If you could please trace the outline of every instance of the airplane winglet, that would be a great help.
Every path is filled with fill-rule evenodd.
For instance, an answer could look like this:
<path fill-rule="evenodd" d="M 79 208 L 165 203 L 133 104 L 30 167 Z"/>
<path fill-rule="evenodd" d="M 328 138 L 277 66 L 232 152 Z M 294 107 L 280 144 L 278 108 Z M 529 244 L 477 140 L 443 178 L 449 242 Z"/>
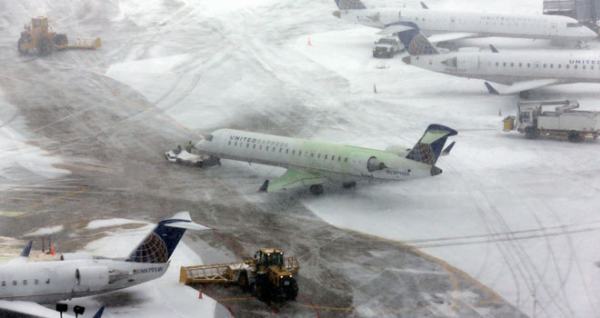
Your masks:
<path fill-rule="evenodd" d="M 495 53 L 499 53 L 499 51 L 494 45 L 490 44 L 489 46 L 492 52 Z"/>
<path fill-rule="evenodd" d="M 29 241 L 28 243 L 23 249 L 20 255 L 21 257 L 28 258 L 30 254 L 32 247 L 33 241 Z"/>
<path fill-rule="evenodd" d="M 488 82 L 485 82 L 485 85 L 489 93 L 493 95 L 500 95 L 499 91 L 495 88 Z"/>
<path fill-rule="evenodd" d="M 105 307 L 106 306 L 102 306 L 95 314 L 93 317 L 94 318 L 101 318 L 103 314 Z"/>
<path fill-rule="evenodd" d="M 426 4 L 425 2 L 420 2 L 422 8 L 428 10 L 426 9 L 430 9 L 429 8 Z"/>

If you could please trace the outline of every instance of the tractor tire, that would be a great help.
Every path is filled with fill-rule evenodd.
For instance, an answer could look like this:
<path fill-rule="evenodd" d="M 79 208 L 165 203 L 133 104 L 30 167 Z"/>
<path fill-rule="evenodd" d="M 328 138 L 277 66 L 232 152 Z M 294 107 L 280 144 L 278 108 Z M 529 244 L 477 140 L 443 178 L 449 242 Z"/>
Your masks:
<path fill-rule="evenodd" d="M 39 42 L 38 43 L 38 54 L 41 56 L 45 56 L 49 55 L 52 51 L 53 49 L 53 45 L 51 41 L 47 38 L 40 38 Z"/>
<path fill-rule="evenodd" d="M 319 185 L 321 184 L 317 185 L 311 185 L 309 189 L 310 193 L 316 196 L 322 195 L 324 193 L 324 189 L 323 185 Z"/>
<path fill-rule="evenodd" d="M 269 302 L 270 302 L 271 294 L 271 286 L 269 281 L 267 275 L 263 274 L 259 274 L 256 276 L 256 280 L 254 286 L 254 291 L 255 295 L 260 301 Z"/>
<path fill-rule="evenodd" d="M 568 133 L 568 140 L 571 142 L 575 143 L 582 142 L 584 139 L 582 135 L 578 132 L 574 131 L 572 131 Z"/>
<path fill-rule="evenodd" d="M 53 39 L 54 45 L 58 47 L 65 47 L 67 44 L 68 46 L 68 39 L 66 35 L 64 34 L 57 34 Z"/>
<path fill-rule="evenodd" d="M 532 127 L 527 127 L 526 129 L 525 127 L 525 132 L 526 138 L 531 139 L 537 139 L 539 136 L 539 132 L 536 128 Z"/>
<path fill-rule="evenodd" d="M 289 286 L 285 286 L 283 287 L 286 300 L 291 301 L 295 301 L 297 297 L 299 289 L 298 286 L 296 279 L 295 280 L 293 277 L 289 279 L 290 284 Z"/>
<path fill-rule="evenodd" d="M 250 290 L 250 286 L 248 278 L 248 275 L 246 271 L 242 271 L 239 276 L 238 279 L 238 284 L 244 292 L 246 292 Z"/>
<path fill-rule="evenodd" d="M 20 54 L 25 55 L 29 53 L 29 50 L 24 47 L 24 45 L 30 43 L 31 40 L 30 37 L 26 36 L 21 36 L 18 41 L 18 50 Z"/>

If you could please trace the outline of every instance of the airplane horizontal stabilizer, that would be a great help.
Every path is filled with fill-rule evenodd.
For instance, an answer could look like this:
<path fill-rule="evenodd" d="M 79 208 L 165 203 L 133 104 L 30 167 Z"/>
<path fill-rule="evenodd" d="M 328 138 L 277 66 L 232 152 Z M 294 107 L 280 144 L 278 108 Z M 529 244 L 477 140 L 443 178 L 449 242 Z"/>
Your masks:
<path fill-rule="evenodd" d="M 310 172 L 300 170 L 288 169 L 285 174 L 278 178 L 270 181 L 267 186 L 266 191 L 269 192 L 276 192 L 284 190 L 290 190 L 294 188 L 301 187 L 309 187 L 312 185 L 317 185 L 322 184 L 326 181 L 320 175 Z"/>
<path fill-rule="evenodd" d="M 362 10 L 366 9 L 366 6 L 359 0 L 335 0 L 337 7 L 341 10 Z"/>
<path fill-rule="evenodd" d="M 510 85 L 493 84 L 489 82 L 485 82 L 485 85 L 489 92 L 494 95 L 510 95 L 517 94 L 521 92 L 544 87 L 559 84 L 561 80 L 555 79 L 542 79 L 538 80 L 535 80 L 519 82 L 514 83 Z"/>

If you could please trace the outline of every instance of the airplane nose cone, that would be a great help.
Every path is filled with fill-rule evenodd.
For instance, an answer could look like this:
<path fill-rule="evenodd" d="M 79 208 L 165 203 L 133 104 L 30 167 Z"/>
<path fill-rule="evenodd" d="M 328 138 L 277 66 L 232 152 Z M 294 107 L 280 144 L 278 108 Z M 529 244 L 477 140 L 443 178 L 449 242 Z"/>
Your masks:
<path fill-rule="evenodd" d="M 339 11 L 335 11 L 332 13 L 334 17 L 339 18 L 341 18 L 341 12 Z"/>
<path fill-rule="evenodd" d="M 409 56 L 405 56 L 407 57 L 402 58 L 402 61 L 407 64 L 410 65 L 411 63 L 411 57 Z"/>

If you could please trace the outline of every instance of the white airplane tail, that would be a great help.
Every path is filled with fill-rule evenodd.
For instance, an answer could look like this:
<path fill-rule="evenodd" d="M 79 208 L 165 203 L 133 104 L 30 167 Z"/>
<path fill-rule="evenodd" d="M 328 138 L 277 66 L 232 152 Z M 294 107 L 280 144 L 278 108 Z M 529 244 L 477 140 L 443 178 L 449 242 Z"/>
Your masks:
<path fill-rule="evenodd" d="M 433 166 L 434 166 L 441 154 L 449 154 L 454 146 L 454 143 L 444 150 L 444 147 L 448 137 L 454 136 L 458 134 L 455 130 L 445 126 L 437 124 L 432 124 L 427 129 L 422 137 L 408 154 L 406 158 Z"/>
<path fill-rule="evenodd" d="M 180 212 L 170 218 L 159 222 L 152 232 L 148 235 L 130 255 L 127 260 L 128 262 L 149 263 L 167 263 L 184 234 L 186 230 L 207 230 L 210 228 L 194 223 L 191 219 L 189 212 Z"/>

